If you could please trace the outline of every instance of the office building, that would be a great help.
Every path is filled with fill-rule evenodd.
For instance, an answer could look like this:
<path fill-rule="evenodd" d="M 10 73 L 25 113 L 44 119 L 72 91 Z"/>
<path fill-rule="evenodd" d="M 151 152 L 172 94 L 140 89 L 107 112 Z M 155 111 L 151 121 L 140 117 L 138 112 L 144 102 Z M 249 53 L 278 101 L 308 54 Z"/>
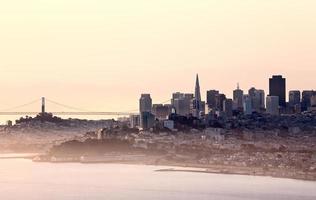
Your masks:
<path fill-rule="evenodd" d="M 289 106 L 294 107 L 292 106 L 299 105 L 301 101 L 301 95 L 299 90 L 291 90 L 293 91 L 289 91 Z"/>
<path fill-rule="evenodd" d="M 153 104 L 152 111 L 153 114 L 155 115 L 156 119 L 162 120 L 167 119 L 170 114 L 171 114 L 172 106 L 169 104 Z"/>
<path fill-rule="evenodd" d="M 142 129 L 145 130 L 149 129 L 154 127 L 155 121 L 155 117 L 152 113 L 148 112 L 142 112 L 140 115 L 140 124 Z"/>
<path fill-rule="evenodd" d="M 198 114 L 197 116 L 196 102 L 194 98 L 193 100 L 192 100 L 190 105 L 191 105 L 190 113 L 192 113 L 192 115 L 198 118 L 200 118 L 205 115 L 205 101 L 200 101 Z"/>
<path fill-rule="evenodd" d="M 311 98 L 311 107 L 316 107 L 316 94 L 314 94 Z"/>
<path fill-rule="evenodd" d="M 225 94 L 221 94 L 221 93 L 217 95 L 216 94 L 215 99 L 216 104 L 215 109 L 217 111 L 223 111 L 224 105 L 224 101 L 226 100 L 226 96 Z"/>
<path fill-rule="evenodd" d="M 225 99 L 224 102 L 223 106 L 223 110 L 225 114 L 226 117 L 231 118 L 233 114 L 233 100 L 231 99 Z"/>
<path fill-rule="evenodd" d="M 252 113 L 252 104 L 251 99 L 249 95 L 244 95 L 243 98 L 243 110 L 245 115 L 251 115 Z"/>
<path fill-rule="evenodd" d="M 265 107 L 265 95 L 264 90 L 259 90 L 253 87 L 249 89 L 248 93 L 251 99 L 252 109 L 253 112 L 261 112 Z"/>
<path fill-rule="evenodd" d="M 301 105 L 302 111 L 307 111 L 308 109 L 311 105 L 311 99 L 313 95 L 316 95 L 316 91 L 312 90 L 304 90 L 302 93 L 302 100 Z"/>
<path fill-rule="evenodd" d="M 286 79 L 284 78 L 280 75 L 273 75 L 272 78 L 269 79 L 269 96 L 278 96 L 279 98 L 279 106 L 284 107 L 282 108 L 286 107 Z"/>
<path fill-rule="evenodd" d="M 200 91 L 199 78 L 197 73 L 196 77 L 195 88 L 195 93 L 193 107 L 194 112 L 193 115 L 194 116 L 198 118 L 200 118 L 202 113 L 206 112 L 205 111 L 205 109 L 203 112 L 203 107 L 202 103 L 203 104 L 201 100 L 201 95 Z M 205 102 L 204 104 L 204 110 L 205 108 Z"/>
<path fill-rule="evenodd" d="M 266 111 L 268 114 L 275 115 L 279 115 L 279 97 L 277 96 L 267 96 L 266 99 Z"/>
<path fill-rule="evenodd" d="M 239 84 L 237 84 L 237 90 L 236 88 L 233 92 L 233 104 L 234 110 L 237 110 L 242 111 L 243 109 L 243 94 L 244 96 L 243 89 L 242 91 L 239 87 Z"/>
<path fill-rule="evenodd" d="M 173 93 L 171 102 L 176 114 L 182 116 L 187 116 L 191 114 L 191 104 L 193 100 L 194 96 L 193 94 L 189 93 L 184 93 L 176 92 L 178 93 Z"/>
<path fill-rule="evenodd" d="M 259 100 L 260 110 L 264 110 L 265 108 L 265 94 L 264 90 L 260 89 L 259 88 L 256 92 L 256 95 Z"/>
<path fill-rule="evenodd" d="M 150 94 L 141 94 L 141 97 L 139 101 L 139 111 L 140 113 L 145 112 L 151 112 L 152 110 L 152 100 L 150 96 Z"/>
<path fill-rule="evenodd" d="M 219 91 L 215 90 L 208 90 L 206 95 L 207 99 L 206 102 L 209 110 L 215 110 L 216 106 L 216 96 L 219 95 Z"/>

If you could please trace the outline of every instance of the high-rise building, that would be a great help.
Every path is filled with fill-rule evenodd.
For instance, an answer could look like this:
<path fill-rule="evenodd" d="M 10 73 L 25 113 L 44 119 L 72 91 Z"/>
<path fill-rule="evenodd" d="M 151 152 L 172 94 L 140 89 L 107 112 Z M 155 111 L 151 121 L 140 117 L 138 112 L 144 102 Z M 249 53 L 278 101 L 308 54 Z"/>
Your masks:
<path fill-rule="evenodd" d="M 245 115 L 249 115 L 252 114 L 252 106 L 251 99 L 249 95 L 244 95 L 243 98 L 243 110 Z"/>
<path fill-rule="evenodd" d="M 154 123 L 155 117 L 151 112 L 152 112 L 152 100 L 150 96 L 150 94 L 141 94 L 141 97 L 139 101 L 140 120 L 140 124 L 141 128 L 146 129 L 152 128 Z"/>
<path fill-rule="evenodd" d="M 226 117 L 231 118 L 233 113 L 233 100 L 231 99 L 225 99 L 224 102 L 223 110 L 225 114 Z"/>
<path fill-rule="evenodd" d="M 269 96 L 278 96 L 279 98 L 279 106 L 284 107 L 282 108 L 286 107 L 286 79 L 284 78 L 280 75 L 273 75 L 272 78 L 269 79 Z"/>
<path fill-rule="evenodd" d="M 215 96 L 217 97 L 215 97 L 216 103 L 216 107 L 215 107 L 217 111 L 223 111 L 224 103 L 224 102 L 226 99 L 226 95 L 221 93 Z"/>
<path fill-rule="evenodd" d="M 265 109 L 265 94 L 264 90 L 260 89 L 259 88 L 256 92 L 257 98 L 259 98 L 260 109 Z"/>
<path fill-rule="evenodd" d="M 152 111 L 152 112 L 155 116 L 157 119 L 162 120 L 167 119 L 169 115 L 170 113 L 171 115 L 172 106 L 169 104 L 153 104 Z"/>
<path fill-rule="evenodd" d="M 311 98 L 311 107 L 316 107 L 316 94 L 314 94 Z"/>
<path fill-rule="evenodd" d="M 265 95 L 264 90 L 258 90 L 253 87 L 249 89 L 248 93 L 251 99 L 252 108 L 253 112 L 261 112 L 265 107 Z"/>
<path fill-rule="evenodd" d="M 259 112 L 260 110 L 260 99 L 258 98 L 257 91 L 253 86 L 252 89 L 251 87 L 248 91 L 248 94 L 250 98 L 251 102 L 252 112 Z"/>
<path fill-rule="evenodd" d="M 277 96 L 267 96 L 266 99 L 266 111 L 268 114 L 275 115 L 279 115 L 279 97 Z"/>
<path fill-rule="evenodd" d="M 171 102 L 176 114 L 182 116 L 186 116 L 190 115 L 191 111 L 191 102 L 193 101 L 194 95 L 190 93 L 185 93 L 175 92 L 177 93 L 173 93 Z"/>
<path fill-rule="evenodd" d="M 150 96 L 150 94 L 141 94 L 141 97 L 139 101 L 139 109 L 140 113 L 145 112 L 151 112 L 152 110 L 152 100 Z"/>
<path fill-rule="evenodd" d="M 299 105 L 301 101 L 301 96 L 299 95 L 301 95 L 299 90 L 293 90 L 289 91 L 289 106 L 294 107 L 292 106 Z"/>
<path fill-rule="evenodd" d="M 141 128 L 145 130 L 148 129 L 153 128 L 155 123 L 155 116 L 150 112 L 142 112 L 140 116 L 140 122 Z"/>
<path fill-rule="evenodd" d="M 200 87 L 199 83 L 199 79 L 198 74 L 196 76 L 195 91 L 193 107 L 194 112 L 193 115 L 198 118 L 202 117 L 201 116 L 201 112 L 202 113 L 204 112 L 202 107 L 203 107 L 201 99 Z M 205 103 L 204 104 L 205 106 Z"/>
<path fill-rule="evenodd" d="M 216 97 L 219 93 L 219 91 L 215 90 L 208 90 L 206 95 L 207 97 L 207 105 L 209 110 L 215 110 L 216 108 Z"/>
<path fill-rule="evenodd" d="M 192 100 L 190 105 L 191 105 L 190 113 L 194 114 L 192 115 L 198 118 L 201 118 L 205 113 L 205 101 L 200 101 L 199 110 L 198 114 L 199 113 L 197 116 L 196 102 L 194 98 L 193 100 Z"/>
<path fill-rule="evenodd" d="M 239 84 L 237 84 L 237 90 L 236 88 L 233 92 L 233 104 L 234 110 L 237 110 L 242 111 L 243 109 L 243 89 L 242 91 L 239 87 Z"/>
<path fill-rule="evenodd" d="M 307 108 L 311 106 L 311 97 L 314 95 L 316 95 L 316 91 L 312 90 L 304 90 L 302 93 L 302 101 L 301 103 L 302 111 L 305 111 L 309 109 Z"/>

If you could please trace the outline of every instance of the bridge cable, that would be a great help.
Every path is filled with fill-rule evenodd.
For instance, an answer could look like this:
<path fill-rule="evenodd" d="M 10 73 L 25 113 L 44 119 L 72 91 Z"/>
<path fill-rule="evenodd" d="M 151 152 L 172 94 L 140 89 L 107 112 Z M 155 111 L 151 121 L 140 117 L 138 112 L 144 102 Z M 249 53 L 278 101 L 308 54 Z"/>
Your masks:
<path fill-rule="evenodd" d="M 123 113 L 137 112 L 140 110 L 138 109 L 132 109 L 134 110 L 130 110 L 122 112 Z M 169 99 L 164 101 L 160 103 L 157 104 L 164 104 L 172 101 L 170 100 L 172 99 Z"/>
<path fill-rule="evenodd" d="M 35 100 L 34 100 L 30 102 L 20 105 L 5 109 L 0 110 L 0 112 L 5 112 L 13 110 L 20 108 L 25 107 L 29 105 L 31 105 L 40 101 L 42 99 L 37 99 Z"/>
<path fill-rule="evenodd" d="M 74 110 L 86 112 L 91 112 L 91 111 L 84 109 L 79 108 L 67 105 L 60 103 L 57 102 L 49 99 L 45 98 L 47 101 L 56 105 L 58 105 L 62 107 Z"/>

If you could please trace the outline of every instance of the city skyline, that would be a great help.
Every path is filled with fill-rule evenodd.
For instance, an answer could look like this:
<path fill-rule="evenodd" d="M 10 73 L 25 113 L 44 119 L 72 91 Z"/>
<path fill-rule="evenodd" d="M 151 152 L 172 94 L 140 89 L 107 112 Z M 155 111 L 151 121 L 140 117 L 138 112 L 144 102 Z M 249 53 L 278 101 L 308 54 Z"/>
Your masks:
<path fill-rule="evenodd" d="M 273 75 L 267 80 L 268 84 L 268 89 L 266 90 L 259 88 L 255 86 L 251 86 L 249 89 L 240 87 L 239 81 L 236 85 L 237 85 L 228 95 L 225 93 L 219 88 L 214 88 L 203 90 L 202 91 L 200 95 L 201 95 L 201 100 L 206 102 L 207 98 L 207 92 L 211 90 L 212 91 L 216 91 L 220 93 L 225 95 L 225 98 L 229 99 L 233 99 L 233 94 L 236 89 L 242 90 L 244 95 L 248 95 L 248 94 L 252 89 L 256 89 L 263 90 L 263 92 L 266 92 L 265 96 L 269 96 L 269 81 L 272 77 L 279 76 L 283 77 L 279 74 L 277 75 Z M 153 104 L 168 103 L 169 100 L 171 104 L 171 97 L 173 93 L 177 92 L 181 92 L 193 94 L 197 93 L 196 89 L 196 85 L 193 90 L 187 91 L 176 89 L 169 94 L 166 95 L 170 97 L 169 98 L 164 100 L 165 101 L 158 101 L 153 98 Z M 301 91 L 316 90 L 313 88 L 309 89 L 307 88 L 300 90 L 296 90 L 288 89 L 287 82 L 286 85 L 285 101 L 289 103 L 290 98 L 289 96 L 291 91 L 298 91 L 303 92 Z M 72 109 L 76 108 L 77 111 L 81 109 L 85 111 L 91 111 L 89 112 L 98 111 L 96 110 L 91 110 L 83 108 L 82 105 L 78 107 L 69 108 L 71 111 Z M 128 112 L 131 110 L 137 111 L 137 104 L 136 106 L 132 108 L 132 107 L 128 110 L 111 110 L 113 111 L 124 112 Z M 199 75 L 197 72 L 195 80 L 195 84 L 197 84 L 198 88 L 198 92 L 200 90 L 199 79 Z M 147 94 L 152 95 L 153 93 L 149 91 L 145 93 L 140 93 L 143 94 Z M 12 106 L 10 107 L 7 107 L 1 110 L 4 111 L 8 108 L 11 110 Z M 57 105 L 58 108 L 58 104 L 52 104 L 53 107 Z M 38 105 L 35 106 L 37 107 L 31 107 L 38 109 Z M 77 105 L 79 105 L 75 102 L 72 102 Z M 283 78 L 287 79 L 284 75 Z M 129 105 L 126 101 L 124 104 L 128 104 Z M 13 106 L 14 108 L 16 105 Z M 19 104 L 18 107 L 20 106 Z"/>
<path fill-rule="evenodd" d="M 162 102 L 170 98 L 170 94 L 175 91 L 194 92 L 192 75 L 198 73 L 201 81 L 201 97 L 206 100 L 206 90 L 217 89 L 231 98 L 238 81 L 244 91 L 254 87 L 268 91 L 267 79 L 274 74 L 282 74 L 288 81 L 286 94 L 291 90 L 316 89 L 315 72 L 316 50 L 315 1 L 306 0 L 289 4 L 286 0 L 253 2 L 235 1 L 206 1 L 200 2 L 166 1 L 152 2 L 136 0 L 132 3 L 128 1 L 109 2 L 103 1 L 63 1 L 43 2 L 36 0 L 27 1 L 17 0 L 0 3 L 0 24 L 2 28 L 0 35 L 0 82 L 3 94 L 0 100 L 0 109 L 9 107 L 43 96 L 90 110 L 128 110 L 137 108 L 137 100 L 140 93 L 150 92 L 155 102 Z"/>
<path fill-rule="evenodd" d="M 161 200 L 244 199 L 293 199 L 316 200 L 316 0 L 157 0 L 12 0 L 0 2 L 0 178 L 0 200 L 38 199 L 65 200 L 91 199 L 128 200 L 157 199 Z"/>

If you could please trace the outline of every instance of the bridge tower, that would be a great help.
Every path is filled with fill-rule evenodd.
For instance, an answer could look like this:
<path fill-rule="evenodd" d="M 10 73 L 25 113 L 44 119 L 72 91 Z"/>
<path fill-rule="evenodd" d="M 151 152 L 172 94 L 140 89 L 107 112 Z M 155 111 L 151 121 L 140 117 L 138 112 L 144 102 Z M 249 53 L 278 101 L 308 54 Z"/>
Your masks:
<path fill-rule="evenodd" d="M 45 97 L 40 98 L 42 99 L 41 111 L 43 115 L 45 112 Z"/>

